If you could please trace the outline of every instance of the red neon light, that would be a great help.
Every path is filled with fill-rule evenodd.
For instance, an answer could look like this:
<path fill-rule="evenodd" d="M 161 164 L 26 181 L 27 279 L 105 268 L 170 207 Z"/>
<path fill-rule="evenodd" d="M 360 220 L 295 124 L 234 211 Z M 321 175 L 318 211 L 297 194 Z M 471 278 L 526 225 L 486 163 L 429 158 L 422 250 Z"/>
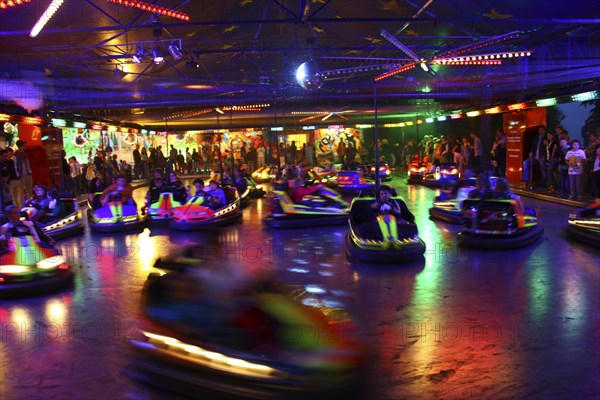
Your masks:
<path fill-rule="evenodd" d="M 162 7 L 157 6 L 147 3 L 135 0 L 107 0 L 107 1 L 118 4 L 131 7 L 136 8 L 153 13 L 175 18 L 186 21 L 190 21 L 190 17 L 185 13 Z"/>
<path fill-rule="evenodd" d="M 9 1 L 11 0 L 7 1 L 0 1 L 0 9 L 5 9 L 19 5 L 21 5 L 25 3 L 28 3 L 32 0 L 17 0 Z"/>
<path fill-rule="evenodd" d="M 376 83 L 377 82 L 379 81 L 390 77 L 406 71 L 412 69 L 416 67 L 416 63 L 414 62 L 412 63 L 397 69 L 393 70 L 381 75 L 378 76 L 374 79 Z"/>

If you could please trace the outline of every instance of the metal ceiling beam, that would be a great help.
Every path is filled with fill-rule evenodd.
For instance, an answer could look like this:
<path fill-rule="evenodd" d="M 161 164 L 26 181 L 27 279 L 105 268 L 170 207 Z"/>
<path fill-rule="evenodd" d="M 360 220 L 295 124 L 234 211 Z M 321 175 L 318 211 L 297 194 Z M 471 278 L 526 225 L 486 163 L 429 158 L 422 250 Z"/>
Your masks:
<path fill-rule="evenodd" d="M 282 4 L 277 0 L 270 0 L 287 14 L 296 20 L 300 19 L 299 18 L 299 15 L 297 15 L 290 10 Z"/>
<path fill-rule="evenodd" d="M 472 23 L 501 24 L 506 24 L 507 20 L 502 19 L 484 18 L 433 18 L 421 17 L 417 18 L 405 17 L 371 17 L 367 18 L 314 18 L 310 22 L 327 23 L 373 23 L 396 22 L 405 22 L 450 23 L 454 22 L 472 24 Z M 164 28 L 221 25 L 235 25 L 280 24 L 285 24 L 296 23 L 297 19 L 271 19 L 267 20 L 228 20 L 206 21 L 198 21 L 164 24 Z M 550 24 L 557 25 L 564 24 L 577 25 L 600 24 L 600 18 L 510 18 L 509 22 L 512 24 L 516 23 L 533 24 Z M 96 32 L 116 31 L 124 29 L 153 29 L 153 26 L 146 24 L 129 24 L 131 25 L 113 26 L 107 26 L 72 28 L 48 29 L 43 30 L 45 34 L 79 33 Z M 0 31 L 0 36 L 9 36 L 28 35 L 29 31 L 21 30 L 16 31 Z"/>

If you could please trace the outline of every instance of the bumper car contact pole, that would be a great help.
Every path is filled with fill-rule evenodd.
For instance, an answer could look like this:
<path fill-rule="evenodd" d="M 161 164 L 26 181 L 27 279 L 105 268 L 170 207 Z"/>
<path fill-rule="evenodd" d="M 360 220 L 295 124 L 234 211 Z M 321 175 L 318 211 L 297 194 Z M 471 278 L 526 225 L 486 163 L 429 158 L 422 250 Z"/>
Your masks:
<path fill-rule="evenodd" d="M 379 141 L 378 120 L 377 97 L 377 84 L 374 80 L 374 114 L 375 136 L 375 187 L 376 197 L 379 192 L 380 186 L 380 181 L 379 170 L 380 166 L 379 153 Z"/>

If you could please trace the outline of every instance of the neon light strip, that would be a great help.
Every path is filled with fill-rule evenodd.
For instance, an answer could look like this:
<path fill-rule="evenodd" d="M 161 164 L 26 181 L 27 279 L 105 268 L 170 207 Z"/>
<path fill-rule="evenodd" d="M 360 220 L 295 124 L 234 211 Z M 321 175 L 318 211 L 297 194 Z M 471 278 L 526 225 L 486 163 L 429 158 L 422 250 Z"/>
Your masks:
<path fill-rule="evenodd" d="M 46 10 L 35 24 L 30 33 L 30 37 L 35 37 L 39 34 L 46 24 L 60 7 L 63 4 L 64 0 L 53 0 Z"/>
<path fill-rule="evenodd" d="M 448 66 L 457 65 L 501 65 L 503 61 L 499 60 L 476 61 L 458 61 L 455 59 L 443 59 L 439 60 L 433 60 L 432 63 L 436 65 Z"/>
<path fill-rule="evenodd" d="M 3 9 L 5 9 L 19 5 L 21 5 L 25 3 L 28 3 L 32 0 L 16 0 L 12 1 L 0 1 L 0 10 Z"/>
<path fill-rule="evenodd" d="M 521 32 L 517 31 L 502 35 L 466 46 L 450 51 L 443 53 L 441 53 L 434 58 L 443 58 L 452 57 L 479 49 L 488 46 L 501 43 L 510 40 L 521 38 L 523 36 Z"/>
<path fill-rule="evenodd" d="M 416 63 L 412 63 L 402 67 L 395 70 L 390 71 L 384 74 L 378 76 L 374 79 L 376 83 L 377 82 L 381 80 L 385 79 L 398 74 L 414 68 L 416 67 Z"/>
<path fill-rule="evenodd" d="M 162 7 L 157 6 L 147 3 L 139 1 L 133 0 L 107 0 L 107 1 L 121 5 L 127 6 L 140 9 L 146 11 L 153 13 L 175 18 L 186 21 L 190 21 L 190 17 L 185 13 Z"/>

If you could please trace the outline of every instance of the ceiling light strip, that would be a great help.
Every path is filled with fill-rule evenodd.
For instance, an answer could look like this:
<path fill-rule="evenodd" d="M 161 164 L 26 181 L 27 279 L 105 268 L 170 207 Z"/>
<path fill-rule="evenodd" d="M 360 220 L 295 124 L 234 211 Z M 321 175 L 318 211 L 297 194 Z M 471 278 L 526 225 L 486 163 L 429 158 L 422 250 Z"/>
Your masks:
<path fill-rule="evenodd" d="M 178 19 L 185 21 L 189 21 L 190 17 L 185 13 L 173 10 L 168 8 L 156 6 L 152 4 L 134 0 L 106 0 L 108 1 L 117 4 L 139 9 L 156 14 L 162 15 Z"/>
<path fill-rule="evenodd" d="M 55 13 L 62 5 L 64 1 L 62 0 L 53 0 L 46 10 L 35 24 L 30 33 L 30 37 L 36 37 Z"/>
<path fill-rule="evenodd" d="M 390 77 L 401 73 L 414 68 L 416 67 L 416 63 L 412 63 L 407 65 L 378 76 L 374 79 L 376 83 L 377 82 Z"/>
<path fill-rule="evenodd" d="M 27 3 L 28 3 L 32 0 L 14 0 L 12 1 L 0 1 L 0 10 L 5 9 L 6 9 L 20 5 Z"/>
<path fill-rule="evenodd" d="M 523 32 L 516 31 L 501 35 L 469 45 L 449 51 L 438 54 L 435 58 L 444 58 L 453 57 L 483 48 L 489 46 L 502 43 L 511 40 L 515 40 L 524 36 L 522 33 Z"/>

